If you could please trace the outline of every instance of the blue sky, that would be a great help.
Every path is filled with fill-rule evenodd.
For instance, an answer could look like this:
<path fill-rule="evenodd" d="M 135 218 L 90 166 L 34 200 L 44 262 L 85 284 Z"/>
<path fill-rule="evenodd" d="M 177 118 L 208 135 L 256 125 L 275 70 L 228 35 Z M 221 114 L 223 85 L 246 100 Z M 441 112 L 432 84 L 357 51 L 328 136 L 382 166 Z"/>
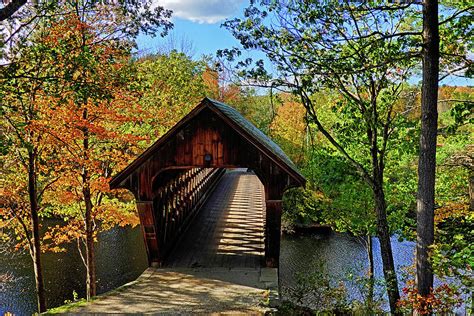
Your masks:
<path fill-rule="evenodd" d="M 166 38 L 157 37 L 153 38 L 144 36 L 140 36 L 137 40 L 139 51 L 143 53 L 152 53 L 160 51 L 169 51 L 171 47 L 191 55 L 194 59 L 198 59 L 205 55 L 214 55 L 218 49 L 229 48 L 239 44 L 227 30 L 220 26 L 227 18 L 242 17 L 244 9 L 249 4 L 249 0 L 154 0 L 153 2 L 173 11 L 172 21 L 175 27 Z M 470 79 L 452 77 L 448 77 L 440 83 L 442 84 L 453 85 L 474 85 L 474 80 Z M 262 53 L 250 52 L 247 55 L 257 58 L 263 58 Z M 413 78 L 412 83 L 416 83 L 420 78 Z M 186 48 L 182 49 L 183 42 Z M 191 49 L 187 51 L 190 45 Z"/>
<path fill-rule="evenodd" d="M 157 0 L 156 3 L 172 10 L 173 14 L 172 21 L 175 27 L 166 38 L 157 37 L 153 38 L 142 36 L 138 38 L 138 46 L 139 50 L 151 53 L 169 46 L 171 42 L 179 47 L 182 42 L 191 43 L 193 48 L 192 52 L 195 59 L 199 58 L 203 55 L 215 54 L 217 50 L 234 46 L 238 43 L 229 32 L 220 26 L 225 19 L 238 16 L 242 16 L 244 8 L 248 5 L 248 1 L 238 0 Z"/>

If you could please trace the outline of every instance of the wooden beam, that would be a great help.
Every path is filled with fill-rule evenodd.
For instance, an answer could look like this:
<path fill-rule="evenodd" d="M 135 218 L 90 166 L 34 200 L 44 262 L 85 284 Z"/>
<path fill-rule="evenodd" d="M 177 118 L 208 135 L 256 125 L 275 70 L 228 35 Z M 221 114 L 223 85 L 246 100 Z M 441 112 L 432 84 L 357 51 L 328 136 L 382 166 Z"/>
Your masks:
<path fill-rule="evenodd" d="M 282 200 L 266 200 L 266 210 L 265 233 L 265 263 L 266 267 L 278 268 L 279 264 L 280 249 L 281 229 Z"/>

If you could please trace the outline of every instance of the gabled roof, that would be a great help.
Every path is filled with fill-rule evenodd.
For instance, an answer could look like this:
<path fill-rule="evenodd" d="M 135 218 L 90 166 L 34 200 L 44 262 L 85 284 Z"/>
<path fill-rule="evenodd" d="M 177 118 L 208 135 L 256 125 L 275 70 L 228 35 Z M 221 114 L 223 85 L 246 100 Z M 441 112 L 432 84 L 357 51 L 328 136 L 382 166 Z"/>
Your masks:
<path fill-rule="evenodd" d="M 231 107 L 221 102 L 208 98 L 208 101 L 230 119 L 238 125 L 262 145 L 270 151 L 279 158 L 289 167 L 296 173 L 303 177 L 299 172 L 297 168 L 291 160 L 283 151 L 278 145 L 259 129 L 249 121 L 241 115 L 238 111 Z"/>
<path fill-rule="evenodd" d="M 277 144 L 245 118 L 235 109 L 223 103 L 206 97 L 195 108 L 164 135 L 159 139 L 128 166 L 123 170 L 113 177 L 110 183 L 111 188 L 115 188 L 132 173 L 143 163 L 152 156 L 155 151 L 172 135 L 182 126 L 193 118 L 205 108 L 209 108 L 219 116 L 229 123 L 236 131 L 249 141 L 258 147 L 261 151 L 266 152 L 267 156 L 283 169 L 293 176 L 303 186 L 306 180 L 294 164 L 290 159 Z"/>

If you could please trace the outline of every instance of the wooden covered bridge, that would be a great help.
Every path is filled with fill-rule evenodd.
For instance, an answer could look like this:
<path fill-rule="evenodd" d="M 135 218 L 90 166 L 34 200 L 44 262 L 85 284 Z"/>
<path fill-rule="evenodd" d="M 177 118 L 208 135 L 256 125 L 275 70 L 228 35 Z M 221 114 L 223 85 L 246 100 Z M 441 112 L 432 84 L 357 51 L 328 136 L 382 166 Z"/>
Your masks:
<path fill-rule="evenodd" d="M 113 178 L 110 184 L 111 189 L 125 188 L 131 191 L 135 196 L 150 267 L 179 268 L 249 268 L 262 267 L 279 268 L 282 203 L 282 195 L 289 187 L 304 186 L 305 180 L 291 161 L 275 143 L 230 106 L 205 98 L 201 103 L 127 167 Z M 225 270 L 216 270 L 211 273 L 216 275 Z"/>
<path fill-rule="evenodd" d="M 305 180 L 291 161 L 275 143 L 234 109 L 220 102 L 205 98 L 202 102 L 132 163 L 113 178 L 110 184 L 111 188 L 125 188 L 131 191 L 135 196 L 150 265 L 161 266 L 188 228 L 193 225 L 192 220 L 227 169 L 248 168 L 254 172 L 264 186 L 264 264 L 268 267 L 278 267 L 281 229 L 282 195 L 289 187 L 304 186 Z"/>

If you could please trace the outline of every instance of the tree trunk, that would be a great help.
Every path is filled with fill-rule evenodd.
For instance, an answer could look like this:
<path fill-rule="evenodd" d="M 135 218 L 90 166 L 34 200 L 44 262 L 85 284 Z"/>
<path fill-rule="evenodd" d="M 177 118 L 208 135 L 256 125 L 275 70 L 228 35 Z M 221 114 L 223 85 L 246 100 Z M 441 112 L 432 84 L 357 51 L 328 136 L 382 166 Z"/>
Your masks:
<path fill-rule="evenodd" d="M 434 212 L 436 156 L 437 121 L 438 117 L 437 108 L 439 63 L 439 44 L 438 21 L 438 4 L 436 0 L 424 0 L 423 5 L 423 76 L 421 108 L 421 120 L 420 153 L 418 168 L 417 225 L 416 268 L 416 276 L 417 288 L 420 295 L 425 296 L 429 294 L 433 285 L 433 273 L 429 261 L 429 247 L 433 244 L 434 238 Z"/>
<path fill-rule="evenodd" d="M 38 201 L 37 200 L 37 187 L 36 164 L 36 158 L 34 153 L 30 150 L 28 154 L 28 187 L 30 207 L 31 227 L 33 240 L 30 246 L 30 254 L 32 258 L 35 277 L 37 301 L 38 305 L 38 311 L 41 313 L 46 311 L 46 304 L 44 286 L 41 262 L 41 253 L 39 233 Z"/>
<path fill-rule="evenodd" d="M 95 262 L 94 239 L 94 225 L 92 215 L 93 207 L 90 188 L 90 176 L 87 164 L 89 159 L 89 133 L 88 128 L 83 128 L 83 145 L 84 163 L 82 173 L 83 196 L 85 205 L 85 221 L 86 243 L 86 294 L 87 300 L 96 295 L 96 267 Z M 83 119 L 87 120 L 88 116 L 87 107 L 83 111 Z"/>
<path fill-rule="evenodd" d="M 93 209 L 90 192 L 89 183 L 86 183 L 83 192 L 86 210 L 85 215 L 86 241 L 86 270 L 87 300 L 96 295 L 96 267 L 95 262 L 94 239 L 94 232 L 92 216 L 92 209 Z M 87 180 L 89 178 L 86 176 Z"/>
<path fill-rule="evenodd" d="M 396 304 L 400 298 L 396 273 L 394 263 L 389 230 L 386 213 L 386 204 L 383 189 L 381 183 L 375 183 L 373 188 L 374 192 L 374 196 L 377 219 L 377 231 L 380 244 L 383 267 L 384 277 L 386 283 L 388 296 L 389 300 L 390 310 L 392 314 L 397 315 L 396 308 L 397 310 Z"/>
<path fill-rule="evenodd" d="M 469 199 L 470 201 L 469 206 L 469 210 L 472 212 L 474 212 L 474 171 L 471 170 L 469 173 Z"/>
<path fill-rule="evenodd" d="M 372 311 L 373 307 L 374 293 L 374 268 L 373 253 L 373 249 L 372 236 L 368 235 L 367 236 L 367 253 L 369 265 L 368 272 L 368 279 L 369 277 L 368 284 L 367 305 L 367 307 L 368 311 Z"/>

